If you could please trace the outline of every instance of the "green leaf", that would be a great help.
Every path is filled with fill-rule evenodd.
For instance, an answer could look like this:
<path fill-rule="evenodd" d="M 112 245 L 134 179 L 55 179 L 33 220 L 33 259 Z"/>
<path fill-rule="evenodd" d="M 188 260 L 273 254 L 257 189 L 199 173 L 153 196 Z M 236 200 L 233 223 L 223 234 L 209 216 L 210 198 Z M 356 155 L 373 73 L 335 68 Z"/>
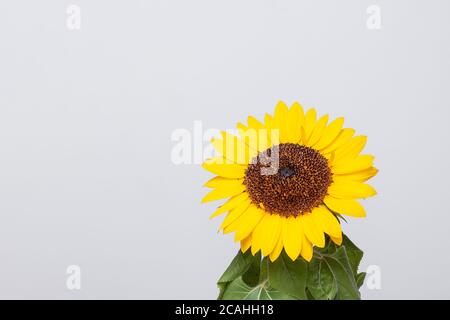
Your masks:
<path fill-rule="evenodd" d="M 337 248 L 337 247 L 331 239 L 327 236 L 326 237 L 326 241 L 325 246 L 324 248 L 314 247 L 314 252 L 321 254 L 319 255 L 326 254 L 331 254 L 335 252 Z"/>
<path fill-rule="evenodd" d="M 260 278 L 261 260 L 261 254 L 259 251 L 255 256 L 250 265 L 248 269 L 242 276 L 243 281 L 250 286 L 255 286 L 260 282 Z"/>
<path fill-rule="evenodd" d="M 308 300 L 316 300 L 312 294 L 311 293 L 308 287 L 307 287 L 305 291 L 306 291 L 307 299 Z"/>
<path fill-rule="evenodd" d="M 360 272 L 362 273 L 358 273 L 356 277 L 356 282 L 358 289 L 361 288 L 362 284 L 363 285 L 366 275 L 366 272 Z"/>
<path fill-rule="evenodd" d="M 276 261 L 272 262 L 266 257 L 262 259 L 260 253 L 253 256 L 250 251 L 243 253 L 239 251 L 227 269 L 218 281 L 218 286 L 220 290 L 219 299 L 261 300 L 272 299 L 360 299 L 359 289 L 364 282 L 365 272 L 357 273 L 359 264 L 363 256 L 363 252 L 357 247 L 344 235 L 342 246 L 337 246 L 327 237 L 325 248 L 314 248 L 314 256 L 309 264 L 302 258 L 292 261 L 284 251 Z"/>
<path fill-rule="evenodd" d="M 360 299 L 360 295 L 347 255 L 345 247 L 342 246 L 336 250 L 336 252 L 331 255 L 323 256 L 323 260 L 328 266 L 333 274 L 335 280 L 337 284 L 337 294 L 336 298 L 339 300 L 356 300 Z"/>
<path fill-rule="evenodd" d="M 220 291 L 218 299 L 222 299 L 223 294 L 227 288 L 230 282 L 231 282 L 238 278 L 249 270 L 250 267 L 256 259 L 259 262 L 261 258 L 260 255 L 253 256 L 249 249 L 246 253 L 242 253 L 240 249 L 237 254 L 223 274 L 218 281 L 217 285 Z M 248 278 L 251 278 L 250 274 Z"/>
<path fill-rule="evenodd" d="M 260 300 L 297 300 L 297 299 L 287 294 L 268 286 L 267 288 L 264 288 L 261 296 L 264 298 Z"/>
<path fill-rule="evenodd" d="M 252 264 L 255 258 L 248 249 L 247 253 L 242 253 L 240 249 L 237 254 L 234 258 L 231 263 L 222 275 L 218 281 L 218 283 L 230 282 L 234 280 L 240 276 L 249 269 L 250 265 Z"/>
<path fill-rule="evenodd" d="M 362 284 L 365 275 L 359 274 L 357 272 L 359 264 L 363 256 L 363 252 L 344 234 L 342 246 L 335 245 L 328 237 L 324 248 L 314 248 L 314 258 L 308 266 L 308 278 L 307 287 L 312 296 L 316 299 L 333 299 L 333 295 L 335 299 L 360 299 L 360 295 L 358 290 Z"/>
<path fill-rule="evenodd" d="M 294 298 L 278 290 L 274 289 L 270 287 L 267 280 L 262 283 L 258 285 L 253 287 L 246 284 L 242 279 L 241 276 L 230 283 L 226 289 L 223 295 L 223 300 L 290 300 L 294 299 Z"/>
<path fill-rule="evenodd" d="M 344 246 L 346 250 L 348 259 L 354 276 L 355 276 L 356 278 L 359 265 L 363 256 L 363 251 L 360 250 L 348 237 L 344 235 L 343 240 L 342 246 Z"/>
<path fill-rule="evenodd" d="M 223 295 L 227 288 L 229 284 L 229 282 L 225 282 L 227 283 L 217 283 L 217 287 L 219 288 L 219 294 L 217 298 L 217 300 L 221 300 L 223 299 Z"/>
<path fill-rule="evenodd" d="M 319 258 L 313 258 L 308 266 L 308 273 L 307 286 L 310 292 L 314 299 L 321 300 L 333 300 L 337 293 L 337 282 L 332 271 L 327 263 L 323 259 Z"/>
<path fill-rule="evenodd" d="M 268 278 L 268 262 L 269 264 L 267 257 L 264 257 L 261 262 L 260 273 L 259 283 L 261 283 L 267 280 Z"/>
<path fill-rule="evenodd" d="M 268 262 L 268 276 L 270 284 L 273 288 L 299 299 L 308 299 L 305 291 L 306 287 L 308 269 L 306 261 L 298 259 L 293 261 L 288 257 L 284 251 L 274 262 Z"/>

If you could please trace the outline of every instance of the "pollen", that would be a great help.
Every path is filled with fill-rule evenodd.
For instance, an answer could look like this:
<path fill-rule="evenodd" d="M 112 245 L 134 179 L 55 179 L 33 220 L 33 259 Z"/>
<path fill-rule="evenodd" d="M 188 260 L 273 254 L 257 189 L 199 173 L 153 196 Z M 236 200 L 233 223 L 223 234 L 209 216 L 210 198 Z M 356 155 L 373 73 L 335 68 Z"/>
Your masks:
<path fill-rule="evenodd" d="M 253 203 L 271 214 L 275 214 L 286 217 L 292 216 L 296 216 L 310 212 L 314 208 L 320 205 L 327 193 L 328 188 L 332 182 L 332 178 L 331 171 L 328 164 L 328 160 L 317 151 L 311 148 L 296 144 L 287 143 L 278 145 L 260 153 L 252 162 L 248 167 L 245 174 L 244 182 L 250 198 Z M 274 165 L 276 163 L 276 170 L 272 170 L 271 174 L 267 174 L 269 167 Z"/>

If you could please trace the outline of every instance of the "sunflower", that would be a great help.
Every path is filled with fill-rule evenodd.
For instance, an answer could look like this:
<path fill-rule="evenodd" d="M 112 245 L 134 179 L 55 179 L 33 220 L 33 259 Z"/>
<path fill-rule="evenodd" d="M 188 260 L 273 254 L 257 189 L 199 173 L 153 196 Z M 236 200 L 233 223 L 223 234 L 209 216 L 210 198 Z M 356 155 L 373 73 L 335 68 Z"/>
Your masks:
<path fill-rule="evenodd" d="M 250 250 L 253 255 L 259 251 L 273 261 L 278 258 L 283 249 L 293 261 L 301 255 L 307 261 L 311 261 L 314 246 L 321 248 L 325 246 L 326 234 L 337 245 L 342 244 L 341 216 L 365 217 L 366 213 L 358 199 L 374 196 L 377 192 L 365 182 L 376 174 L 378 170 L 373 165 L 374 159 L 373 155 L 361 154 L 367 140 L 367 136 L 355 135 L 355 130 L 343 127 L 344 119 L 339 117 L 329 123 L 329 115 L 318 118 L 314 108 L 305 111 L 299 103 L 295 103 L 289 108 L 283 101 L 276 105 L 274 116 L 266 114 L 263 123 L 251 116 L 247 119 L 247 124 L 237 123 L 238 135 L 222 131 L 220 140 L 216 138 L 211 141 L 218 155 L 205 161 L 203 168 L 216 175 L 204 185 L 212 190 L 203 198 L 202 202 L 227 199 L 210 217 L 227 214 L 220 228 L 225 234 L 235 232 L 234 239 L 240 242 L 242 252 Z"/>

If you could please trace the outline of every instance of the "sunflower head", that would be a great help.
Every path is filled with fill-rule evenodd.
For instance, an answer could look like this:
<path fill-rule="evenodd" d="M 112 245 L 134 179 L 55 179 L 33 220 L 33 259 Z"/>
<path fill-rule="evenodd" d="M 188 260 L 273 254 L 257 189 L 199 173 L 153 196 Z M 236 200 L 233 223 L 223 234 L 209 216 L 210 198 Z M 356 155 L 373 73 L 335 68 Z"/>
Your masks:
<path fill-rule="evenodd" d="M 220 228 L 225 233 L 235 232 L 235 241 L 240 241 L 242 252 L 249 250 L 254 254 L 259 251 L 273 261 L 278 258 L 283 249 L 293 261 L 301 256 L 310 262 L 313 254 L 313 246 L 325 247 L 325 234 L 339 246 L 342 241 L 342 233 L 338 216 L 343 215 L 358 217 L 365 217 L 365 211 L 358 199 L 374 196 L 377 192 L 365 182 L 377 173 L 377 169 L 373 167 L 374 156 L 360 154 L 368 139 L 364 136 L 356 135 L 353 129 L 343 127 L 344 122 L 343 118 L 338 118 L 329 123 L 328 115 L 317 118 L 316 109 L 305 110 L 296 102 L 289 108 L 284 102 L 279 102 L 276 107 L 274 116 L 266 115 L 263 123 L 250 116 L 246 125 L 238 123 L 239 136 L 222 132 L 222 139 L 213 139 L 212 142 L 219 156 L 207 160 L 203 165 L 205 169 L 216 175 L 204 185 L 213 189 L 204 197 L 202 202 L 227 199 L 211 216 L 227 214 Z"/>

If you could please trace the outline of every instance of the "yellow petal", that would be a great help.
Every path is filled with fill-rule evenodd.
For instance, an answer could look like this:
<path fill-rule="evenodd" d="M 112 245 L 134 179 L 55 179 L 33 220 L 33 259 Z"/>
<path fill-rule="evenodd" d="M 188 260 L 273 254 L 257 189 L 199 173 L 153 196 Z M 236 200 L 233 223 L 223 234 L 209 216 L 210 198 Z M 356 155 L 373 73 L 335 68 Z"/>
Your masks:
<path fill-rule="evenodd" d="M 228 226 L 241 216 L 249 207 L 251 203 L 250 199 L 248 199 L 245 201 L 239 206 L 230 211 L 222 223 L 218 231 L 222 230 Z M 228 232 L 223 232 L 226 233 Z"/>
<path fill-rule="evenodd" d="M 249 128 L 254 129 L 263 129 L 266 127 L 260 121 L 255 118 L 251 116 L 249 116 L 247 120 L 248 126 Z"/>
<path fill-rule="evenodd" d="M 240 242 L 241 246 L 241 250 L 243 254 L 244 253 L 250 248 L 252 241 L 252 237 L 251 235 L 247 237 Z"/>
<path fill-rule="evenodd" d="M 313 255 L 313 251 L 312 244 L 307 240 L 306 236 L 303 236 L 302 244 L 302 248 L 301 255 L 307 262 L 311 261 Z"/>
<path fill-rule="evenodd" d="M 317 225 L 321 225 L 322 229 L 326 233 L 330 236 L 338 237 L 342 237 L 342 232 L 341 227 L 337 218 L 324 206 L 320 206 L 315 208 L 311 214 L 316 224 Z"/>
<path fill-rule="evenodd" d="M 216 152 L 221 155 L 221 157 L 225 159 L 224 163 L 231 164 L 236 163 L 236 153 L 234 152 L 229 152 L 228 148 L 232 148 L 228 145 L 226 144 L 229 142 L 223 139 L 214 138 L 210 141 L 213 146 Z"/>
<path fill-rule="evenodd" d="M 246 188 L 242 181 L 238 180 L 234 180 L 215 189 L 211 191 L 202 199 L 202 203 L 204 203 L 221 199 L 234 196 L 246 190 Z"/>
<path fill-rule="evenodd" d="M 257 155 L 257 147 L 256 149 L 257 140 L 256 133 L 254 138 L 252 135 L 253 130 L 246 130 L 241 132 L 242 138 L 238 137 L 226 132 L 222 132 L 222 139 L 218 139 L 214 138 L 211 142 L 217 152 L 221 154 L 227 161 L 227 163 L 234 164 L 239 164 L 244 165 L 248 164 L 253 157 Z"/>
<path fill-rule="evenodd" d="M 226 201 L 222 206 L 218 207 L 216 211 L 210 216 L 210 220 L 211 219 L 228 211 L 240 205 L 245 201 L 249 199 L 248 194 L 244 192 L 233 197 Z"/>
<path fill-rule="evenodd" d="M 244 179 L 231 179 L 218 176 L 213 178 L 212 178 L 205 183 L 204 186 L 205 187 L 211 188 L 215 188 L 228 185 L 228 184 L 238 182 L 244 183 L 243 182 Z"/>
<path fill-rule="evenodd" d="M 275 126 L 273 117 L 266 113 L 264 121 L 266 128 L 267 137 L 268 143 L 269 146 L 278 145 L 280 142 L 280 130 L 277 128 Z"/>
<path fill-rule="evenodd" d="M 276 260 L 278 258 L 282 251 L 283 247 L 283 241 L 281 233 L 278 239 L 277 243 L 273 250 L 270 254 L 269 257 L 272 262 Z"/>
<path fill-rule="evenodd" d="M 247 167 L 246 165 L 242 165 L 225 163 L 224 159 L 220 158 L 214 158 L 207 161 L 201 166 L 206 170 L 212 173 L 222 177 L 231 178 L 244 178 Z"/>
<path fill-rule="evenodd" d="M 260 152 L 267 150 L 271 145 L 271 141 L 272 135 L 278 139 L 278 129 L 272 129 L 274 128 L 267 129 L 260 122 L 260 125 L 254 124 L 254 127 L 249 128 L 248 130 L 241 134 L 241 139 L 250 149 L 249 153 L 250 155 L 250 161 Z"/>
<path fill-rule="evenodd" d="M 288 114 L 289 110 L 287 106 L 284 102 L 280 101 L 277 105 L 275 109 L 274 120 L 274 125 L 275 129 L 278 129 L 280 133 L 280 143 L 284 143 L 288 142 L 288 129 L 287 124 Z"/>
<path fill-rule="evenodd" d="M 365 198 L 370 197 L 376 195 L 375 189 L 369 185 L 364 183 L 352 181 L 340 182 L 334 182 L 328 189 L 328 194 L 336 198 Z"/>
<path fill-rule="evenodd" d="M 336 163 L 332 163 L 331 169 L 332 169 L 333 174 L 347 174 L 356 172 L 368 169 L 372 167 L 373 165 L 374 157 L 371 155 L 361 155 L 354 159 L 350 159 L 345 162 Z"/>
<path fill-rule="evenodd" d="M 264 123 L 265 127 L 269 129 L 269 128 L 273 128 L 274 126 L 274 121 L 272 116 L 268 114 L 265 114 L 264 121 Z"/>
<path fill-rule="evenodd" d="M 271 147 L 275 145 L 279 145 L 281 140 L 280 136 L 281 132 L 280 130 L 276 129 L 272 129 L 268 130 L 268 136 L 269 146 Z"/>
<path fill-rule="evenodd" d="M 245 214 L 240 217 L 227 228 L 233 228 L 233 231 L 236 231 L 235 237 L 235 241 L 240 241 L 247 237 L 254 229 L 263 217 L 264 217 L 265 213 L 260 209 L 253 205 L 250 205 Z"/>
<path fill-rule="evenodd" d="M 239 132 L 239 133 L 243 134 L 242 133 L 248 130 L 248 127 L 243 124 L 239 122 L 236 126 Z"/>
<path fill-rule="evenodd" d="M 345 128 L 339 134 L 335 140 L 331 142 L 328 146 L 321 150 L 323 154 L 327 154 L 332 152 L 348 142 L 355 133 L 355 129 Z"/>
<path fill-rule="evenodd" d="M 308 140 L 306 144 L 308 146 L 312 146 L 317 143 L 320 139 L 324 131 L 328 121 L 329 117 L 328 115 L 323 115 L 318 121 L 314 128 L 310 138 Z"/>
<path fill-rule="evenodd" d="M 301 138 L 301 127 L 303 123 L 304 118 L 304 114 L 303 109 L 299 103 L 295 102 L 291 107 L 289 111 L 288 120 L 287 122 L 288 140 L 287 142 L 294 143 L 299 143 Z"/>
<path fill-rule="evenodd" d="M 357 200 L 351 199 L 337 199 L 330 196 L 325 196 L 324 202 L 327 206 L 331 210 L 340 214 L 355 217 L 365 217 L 366 215 L 364 208 Z"/>
<path fill-rule="evenodd" d="M 250 115 L 247 120 L 248 126 L 245 130 L 240 130 L 241 139 L 250 149 L 249 154 L 250 152 L 250 160 L 260 152 L 265 150 L 269 148 L 268 130 L 265 125 L 255 118 Z M 271 117 L 268 114 L 267 117 Z M 244 128 L 244 126 L 241 127 Z"/>
<path fill-rule="evenodd" d="M 249 164 L 253 158 L 257 156 L 259 152 L 258 148 L 259 148 L 260 141 L 267 141 L 267 131 L 264 129 L 249 129 L 247 130 L 241 134 L 241 139 L 242 143 L 246 146 L 245 155 L 246 155 L 245 159 Z"/>
<path fill-rule="evenodd" d="M 342 128 L 344 123 L 344 118 L 341 117 L 336 119 L 327 126 L 323 132 L 322 135 L 317 143 L 313 145 L 315 149 L 320 150 L 321 150 L 331 144 L 337 137 L 341 131 Z"/>
<path fill-rule="evenodd" d="M 282 235 L 284 247 L 287 254 L 293 261 L 298 257 L 301 251 L 302 246 L 303 232 L 300 217 L 290 217 L 288 218 L 284 218 L 283 229 Z"/>
<path fill-rule="evenodd" d="M 253 213 L 253 211 L 255 207 L 251 202 L 250 206 L 246 207 L 245 214 L 243 214 L 238 217 L 232 222 L 223 229 L 224 234 L 227 234 L 239 230 L 241 224 L 243 224 L 247 219 L 249 216 L 250 218 Z M 235 241 L 240 241 L 244 239 L 245 237 L 249 235 L 248 233 L 246 236 L 241 239 Z"/>
<path fill-rule="evenodd" d="M 303 131 L 302 138 L 304 144 L 306 144 L 308 141 L 313 131 L 314 127 L 316 123 L 316 111 L 313 107 L 306 112 L 305 119 L 303 127 Z"/>
<path fill-rule="evenodd" d="M 277 244 L 281 234 L 281 217 L 277 215 L 272 215 L 269 229 L 271 232 L 267 234 L 267 238 L 263 244 L 261 250 L 262 248 L 262 252 L 263 256 L 268 256 L 274 249 Z"/>
<path fill-rule="evenodd" d="M 261 129 L 257 131 L 256 130 L 257 144 L 256 146 L 258 153 L 265 151 L 271 147 L 271 137 L 269 137 L 271 133 L 272 132 L 266 129 Z"/>
<path fill-rule="evenodd" d="M 269 255 L 273 250 L 278 240 L 281 230 L 281 219 L 282 219 L 279 215 L 271 214 L 265 214 L 264 218 L 261 221 L 256 227 L 252 235 L 253 239 L 252 248 L 252 253 L 256 253 L 260 248 L 264 257 Z"/>
<path fill-rule="evenodd" d="M 343 237 L 342 239 L 342 234 L 338 237 L 336 237 L 330 236 L 330 239 L 337 245 L 341 245 L 342 243 Z"/>
<path fill-rule="evenodd" d="M 339 164 L 342 160 L 344 163 L 348 159 L 352 159 L 358 156 L 359 154 L 363 149 L 367 142 L 367 137 L 365 136 L 360 135 L 352 138 L 345 144 L 341 147 L 335 150 L 334 162 Z"/>
<path fill-rule="evenodd" d="M 253 256 L 259 251 L 261 250 L 261 245 L 259 242 L 258 244 L 253 241 L 252 240 L 251 252 Z M 253 239 L 253 235 L 252 233 L 252 237 Z"/>
<path fill-rule="evenodd" d="M 346 174 L 339 174 L 333 175 L 333 181 L 338 182 L 344 181 L 345 182 L 350 180 L 351 181 L 365 182 L 366 181 L 374 176 L 378 173 L 378 169 L 371 167 L 371 168 L 364 170 L 352 173 Z"/>
<path fill-rule="evenodd" d="M 321 248 L 325 247 L 325 237 L 322 229 L 320 225 L 317 225 L 312 217 L 311 213 L 307 213 L 300 216 L 302 223 L 304 233 L 309 241 L 315 245 Z"/>

